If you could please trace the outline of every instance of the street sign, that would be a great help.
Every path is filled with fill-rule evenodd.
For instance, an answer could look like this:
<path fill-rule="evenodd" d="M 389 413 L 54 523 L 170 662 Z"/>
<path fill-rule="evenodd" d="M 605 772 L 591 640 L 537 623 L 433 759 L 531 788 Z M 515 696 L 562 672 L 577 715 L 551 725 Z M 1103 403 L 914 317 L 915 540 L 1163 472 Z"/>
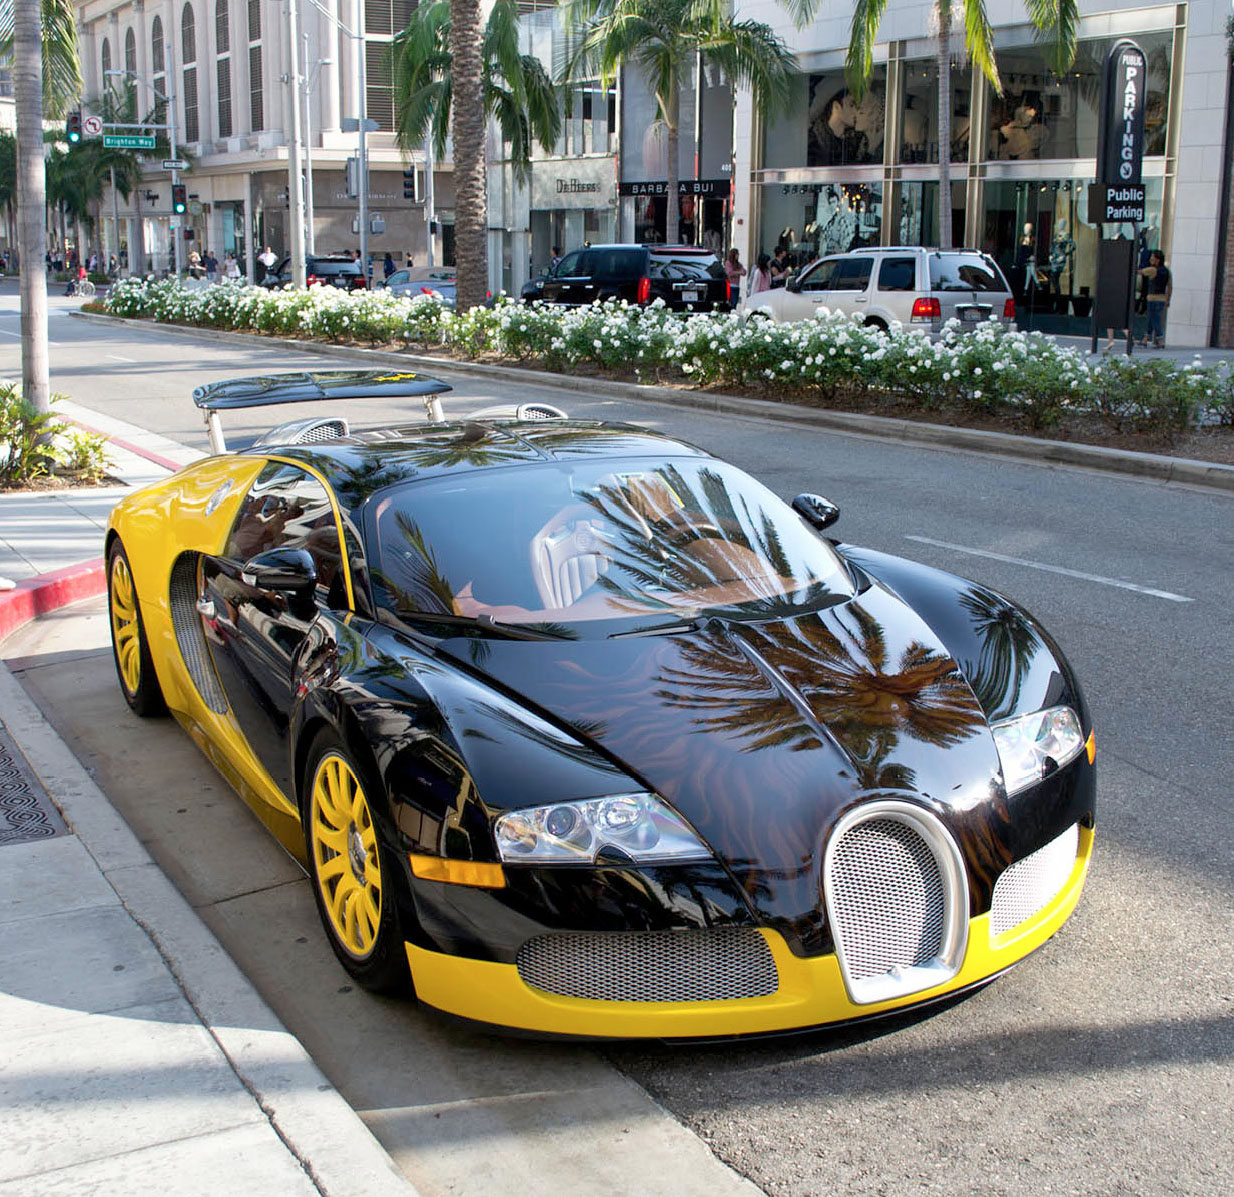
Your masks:
<path fill-rule="evenodd" d="M 189 164 L 186 160 L 175 158 L 177 159 L 164 159 L 162 162 L 162 169 L 169 171 L 187 171 L 189 168 Z"/>
<path fill-rule="evenodd" d="M 343 132 L 358 132 L 360 128 L 360 122 L 359 118 L 353 117 L 343 117 L 340 121 L 340 130 Z M 370 118 L 366 118 L 363 123 L 364 132 L 377 132 L 379 129 L 379 123 L 375 120 Z"/>
<path fill-rule="evenodd" d="M 1145 220 L 1146 190 L 1144 185 L 1105 186 L 1101 184 L 1090 184 L 1088 190 L 1088 223 L 1130 223 L 1143 224 Z"/>
<path fill-rule="evenodd" d="M 91 137 L 97 137 L 103 132 L 103 121 L 101 116 L 95 115 L 85 115 L 82 121 L 82 131 L 84 136 Z"/>
<path fill-rule="evenodd" d="M 131 149 L 154 149 L 156 142 L 156 136 L 150 135 L 104 134 L 103 143 L 106 148 Z"/>

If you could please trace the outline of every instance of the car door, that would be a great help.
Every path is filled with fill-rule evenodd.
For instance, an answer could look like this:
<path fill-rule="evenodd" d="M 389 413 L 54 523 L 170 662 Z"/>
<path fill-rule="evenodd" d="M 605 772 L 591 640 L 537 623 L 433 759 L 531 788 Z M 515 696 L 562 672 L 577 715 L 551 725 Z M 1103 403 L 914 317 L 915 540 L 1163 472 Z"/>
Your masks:
<path fill-rule="evenodd" d="M 568 297 L 571 287 L 577 280 L 576 272 L 581 264 L 582 251 L 574 251 L 564 256 L 544 278 L 540 296 L 543 301 L 549 303 L 562 303 L 569 302 Z"/>
<path fill-rule="evenodd" d="M 836 271 L 832 281 L 832 308 L 849 314 L 858 313 L 864 316 L 869 303 L 869 291 L 874 262 L 873 255 L 860 254 L 845 257 L 838 260 Z"/>
<path fill-rule="evenodd" d="M 402 269 L 393 272 L 385 282 L 384 286 L 396 295 L 406 295 L 410 293 L 410 270 Z"/>
<path fill-rule="evenodd" d="M 867 317 L 872 320 L 881 320 L 889 326 L 894 320 L 906 326 L 911 322 L 914 303 L 919 293 L 918 270 L 918 255 L 897 255 L 882 258 L 878 265 L 874 296 Z"/>
<path fill-rule="evenodd" d="M 793 288 L 784 288 L 780 302 L 784 311 L 783 319 L 794 320 L 809 319 L 818 308 L 833 306 L 832 289 L 840 259 L 822 259 L 805 270 Z"/>
<path fill-rule="evenodd" d="M 299 680 L 335 648 L 329 623 L 318 618 L 322 609 L 347 609 L 347 592 L 335 512 L 323 482 L 293 464 L 271 462 L 261 471 L 242 503 L 222 554 L 202 559 L 198 609 L 215 668 L 238 726 L 258 760 L 287 797 L 294 799 L 287 730 Z M 305 549 L 313 558 L 319 580 L 311 602 L 301 609 L 284 594 L 261 589 L 244 579 L 245 564 L 258 555 L 273 549 Z"/>

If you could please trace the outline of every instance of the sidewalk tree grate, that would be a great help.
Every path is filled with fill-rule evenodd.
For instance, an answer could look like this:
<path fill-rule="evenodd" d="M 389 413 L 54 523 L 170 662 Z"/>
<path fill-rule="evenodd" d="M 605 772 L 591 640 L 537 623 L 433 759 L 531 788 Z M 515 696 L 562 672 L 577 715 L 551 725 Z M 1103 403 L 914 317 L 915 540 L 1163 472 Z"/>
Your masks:
<path fill-rule="evenodd" d="M 51 838 L 67 834 L 67 829 L 38 780 L 33 774 L 20 751 L 0 724 L 0 846 Z"/>

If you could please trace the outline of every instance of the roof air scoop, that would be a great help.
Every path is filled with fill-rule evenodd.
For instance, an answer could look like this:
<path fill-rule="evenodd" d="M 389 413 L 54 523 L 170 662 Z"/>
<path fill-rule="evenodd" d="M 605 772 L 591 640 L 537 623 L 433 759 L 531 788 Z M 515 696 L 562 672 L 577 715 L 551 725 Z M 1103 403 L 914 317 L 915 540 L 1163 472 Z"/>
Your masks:
<path fill-rule="evenodd" d="M 517 405 L 495 405 L 473 413 L 467 418 L 471 420 L 507 420 L 530 421 L 568 418 L 567 413 L 552 405 L 540 401 Z"/>
<path fill-rule="evenodd" d="M 251 449 L 261 449 L 277 446 L 312 444 L 338 440 L 349 436 L 349 426 L 346 420 L 338 417 L 313 417 L 283 423 L 264 433 L 253 442 Z"/>

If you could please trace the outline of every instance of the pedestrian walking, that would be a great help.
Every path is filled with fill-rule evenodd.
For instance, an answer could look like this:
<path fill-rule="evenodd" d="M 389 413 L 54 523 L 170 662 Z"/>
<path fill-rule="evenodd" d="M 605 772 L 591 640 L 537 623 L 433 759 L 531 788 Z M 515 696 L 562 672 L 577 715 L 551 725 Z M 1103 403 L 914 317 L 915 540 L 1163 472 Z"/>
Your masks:
<path fill-rule="evenodd" d="M 1140 276 L 1148 280 L 1147 311 L 1147 331 L 1140 343 L 1146 346 L 1151 342 L 1157 348 L 1164 348 L 1166 313 L 1172 294 L 1172 279 L 1170 270 L 1166 267 L 1164 253 L 1160 249 L 1151 251 L 1148 266 L 1138 271 Z"/>
<path fill-rule="evenodd" d="M 560 246 L 555 245 L 551 247 L 550 270 L 555 269 L 562 257 L 562 251 Z"/>
<path fill-rule="evenodd" d="M 210 283 L 216 283 L 218 274 L 218 262 L 216 257 L 211 251 L 207 250 L 203 259 L 203 264 L 205 268 L 207 281 Z"/>
<path fill-rule="evenodd" d="M 278 260 L 271 247 L 267 245 L 262 253 L 257 256 L 255 266 L 256 282 L 261 283 L 268 273 L 272 272 Z M 228 258 L 228 264 L 235 255 L 229 253 Z M 227 271 L 230 278 L 230 264 Z"/>
<path fill-rule="evenodd" d="M 384 257 L 383 264 L 383 274 L 384 278 L 389 279 L 391 275 L 395 272 L 396 267 L 391 252 L 387 251 Z"/>
<path fill-rule="evenodd" d="M 770 269 L 771 257 L 765 252 L 759 255 L 750 279 L 749 294 L 751 296 L 760 292 L 770 290 L 772 286 L 772 277 Z"/>
<path fill-rule="evenodd" d="M 240 269 L 237 261 L 233 253 L 229 252 L 226 258 L 226 263 L 225 270 L 227 279 L 231 281 L 238 281 L 241 277 Z"/>
<path fill-rule="evenodd" d="M 730 286 L 730 296 L 740 296 L 741 279 L 747 275 L 746 269 L 740 261 L 738 249 L 732 248 L 724 262 L 724 270 Z"/>

